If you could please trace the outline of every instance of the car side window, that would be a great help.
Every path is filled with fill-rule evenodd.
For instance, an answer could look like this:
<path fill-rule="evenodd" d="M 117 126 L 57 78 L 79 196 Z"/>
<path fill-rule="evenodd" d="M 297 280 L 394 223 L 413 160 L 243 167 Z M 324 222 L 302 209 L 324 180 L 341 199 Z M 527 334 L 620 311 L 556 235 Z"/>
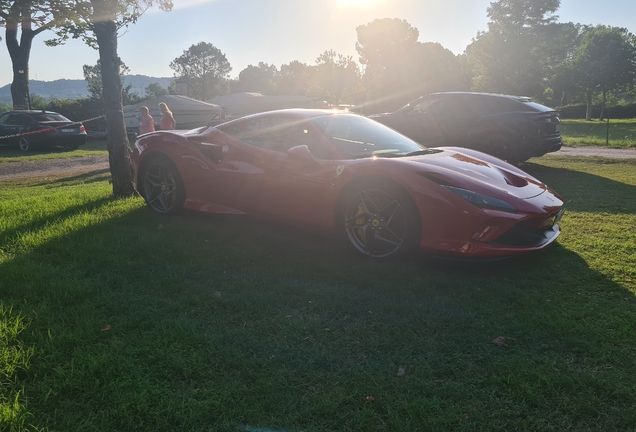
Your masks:
<path fill-rule="evenodd" d="M 228 128 L 221 130 L 234 138 L 256 147 L 278 151 L 283 151 L 287 138 L 287 126 L 291 120 L 279 117 L 268 117 L 266 118 L 259 118 L 246 121 Z"/>
<path fill-rule="evenodd" d="M 29 116 L 19 113 L 9 113 L 5 116 L 0 118 L 0 123 L 15 126 L 22 126 L 30 124 L 31 120 Z"/>
<path fill-rule="evenodd" d="M 413 106 L 412 112 L 420 114 L 427 113 L 439 113 L 443 108 L 443 101 L 436 99 L 424 99 Z"/>
<path fill-rule="evenodd" d="M 26 115 L 22 114 L 17 114 L 14 120 L 13 119 L 14 124 L 21 126 L 23 126 L 27 125 L 31 123 L 31 119 Z"/>
<path fill-rule="evenodd" d="M 452 118 L 463 118 L 479 116 L 484 115 L 483 111 L 480 113 L 479 107 L 476 107 L 473 100 L 469 100 L 469 98 L 454 98 L 445 101 L 444 108 L 444 114 Z"/>
<path fill-rule="evenodd" d="M 329 160 L 333 159 L 328 150 L 324 146 L 321 141 L 321 137 L 319 134 L 314 128 L 307 124 L 299 123 L 301 124 L 296 124 L 290 127 L 289 137 L 289 148 L 301 145 L 306 145 L 311 153 L 315 158 Z"/>
<path fill-rule="evenodd" d="M 8 122 L 8 120 L 9 114 L 3 114 L 1 115 L 0 116 L 0 124 L 7 124 Z"/>
<path fill-rule="evenodd" d="M 316 157 L 320 159 L 331 159 L 329 152 L 321 145 L 320 138 L 314 130 L 292 118 L 288 117 L 268 117 L 264 118 L 259 118 L 220 127 L 221 131 L 235 139 L 242 141 L 250 145 L 261 148 L 284 153 L 291 148 L 300 145 L 307 145 L 311 153 Z"/>

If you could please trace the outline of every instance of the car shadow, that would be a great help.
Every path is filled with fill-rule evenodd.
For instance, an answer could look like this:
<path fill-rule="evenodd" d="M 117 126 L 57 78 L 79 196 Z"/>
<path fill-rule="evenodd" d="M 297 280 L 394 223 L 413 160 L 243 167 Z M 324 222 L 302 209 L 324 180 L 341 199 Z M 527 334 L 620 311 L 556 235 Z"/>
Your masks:
<path fill-rule="evenodd" d="M 592 174 L 560 168 L 555 168 L 532 163 L 526 163 L 521 166 L 521 169 L 553 188 L 564 198 L 566 209 L 570 211 L 622 214 L 636 214 L 636 200 L 626 200 L 625 197 L 636 197 L 636 186 L 623 183 Z M 636 172 L 636 161 L 634 161 L 634 169 Z M 623 165 L 626 161 L 620 161 Z"/>

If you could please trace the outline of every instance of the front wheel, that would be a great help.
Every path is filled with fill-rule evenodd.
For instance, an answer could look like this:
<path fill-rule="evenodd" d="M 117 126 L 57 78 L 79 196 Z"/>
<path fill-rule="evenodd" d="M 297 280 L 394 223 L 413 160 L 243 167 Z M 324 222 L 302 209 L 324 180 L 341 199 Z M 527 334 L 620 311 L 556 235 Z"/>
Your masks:
<path fill-rule="evenodd" d="M 158 213 L 165 214 L 171 214 L 179 212 L 183 207 L 185 200 L 185 191 L 181 177 L 177 168 L 167 156 L 161 155 L 154 157 L 147 163 L 143 166 L 140 178 L 142 186 L 142 194 L 147 204 L 150 208 Z"/>
<path fill-rule="evenodd" d="M 373 181 L 351 189 L 343 198 L 337 221 L 342 235 L 351 247 L 358 253 L 374 258 L 390 258 L 413 251 L 420 241 L 421 223 L 417 209 L 410 196 L 400 188 L 387 182 Z"/>

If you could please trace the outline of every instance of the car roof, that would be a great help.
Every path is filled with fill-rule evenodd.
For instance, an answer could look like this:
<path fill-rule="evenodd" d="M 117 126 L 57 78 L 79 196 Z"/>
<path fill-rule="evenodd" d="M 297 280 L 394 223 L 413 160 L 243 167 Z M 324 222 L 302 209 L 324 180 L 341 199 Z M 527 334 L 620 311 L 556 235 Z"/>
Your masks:
<path fill-rule="evenodd" d="M 435 93 L 431 93 L 422 97 L 433 96 L 457 96 L 480 97 L 485 97 L 504 98 L 514 100 L 520 102 L 531 102 L 532 100 L 530 97 L 524 96 L 508 95 L 491 93 L 475 92 L 439 92 Z"/>
<path fill-rule="evenodd" d="M 288 115 L 303 119 L 308 119 L 326 115 L 349 115 L 360 116 L 359 114 L 347 111 L 332 109 L 316 109 L 294 108 L 284 109 L 268 111 L 253 114 L 231 120 L 218 126 L 226 125 L 232 123 L 261 117 L 277 115 Z"/>
<path fill-rule="evenodd" d="M 59 113 L 50 111 L 42 110 L 15 110 L 7 112 L 7 114 L 12 113 L 32 114 L 54 114 L 59 115 Z"/>

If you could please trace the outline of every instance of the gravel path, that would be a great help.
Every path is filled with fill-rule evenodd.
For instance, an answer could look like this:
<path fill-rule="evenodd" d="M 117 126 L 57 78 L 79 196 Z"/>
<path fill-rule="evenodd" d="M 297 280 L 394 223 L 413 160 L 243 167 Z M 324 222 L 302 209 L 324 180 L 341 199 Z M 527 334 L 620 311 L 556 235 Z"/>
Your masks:
<path fill-rule="evenodd" d="M 63 174 L 76 174 L 96 171 L 100 171 L 109 169 L 108 156 L 94 156 L 76 157 L 64 159 L 52 159 L 24 162 L 16 162 L 0 163 L 0 180 L 16 178 L 33 177 Z"/>
<path fill-rule="evenodd" d="M 75 174 L 105 170 L 109 169 L 108 156 L 96 156 L 76 157 L 65 159 L 51 159 L 27 162 L 18 162 L 0 163 L 0 180 L 16 178 L 44 176 L 48 175 Z M 545 156 L 596 156 L 610 158 L 632 158 L 636 159 L 636 149 L 611 149 L 599 147 L 563 147 L 559 152 L 551 153 Z"/>
<path fill-rule="evenodd" d="M 563 147 L 557 152 L 547 154 L 547 156 L 551 155 L 560 156 L 594 156 L 617 159 L 632 158 L 636 158 L 636 149 L 617 149 L 598 147 L 590 147 L 584 146 L 582 147 Z"/>

